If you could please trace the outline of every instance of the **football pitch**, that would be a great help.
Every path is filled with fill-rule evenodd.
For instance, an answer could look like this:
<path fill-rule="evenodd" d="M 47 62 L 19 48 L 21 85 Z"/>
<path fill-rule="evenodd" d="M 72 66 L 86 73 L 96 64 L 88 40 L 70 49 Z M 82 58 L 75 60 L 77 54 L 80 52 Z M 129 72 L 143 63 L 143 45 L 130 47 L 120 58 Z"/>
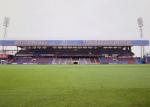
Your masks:
<path fill-rule="evenodd" d="M 150 107 L 150 65 L 0 65 L 0 107 Z"/>

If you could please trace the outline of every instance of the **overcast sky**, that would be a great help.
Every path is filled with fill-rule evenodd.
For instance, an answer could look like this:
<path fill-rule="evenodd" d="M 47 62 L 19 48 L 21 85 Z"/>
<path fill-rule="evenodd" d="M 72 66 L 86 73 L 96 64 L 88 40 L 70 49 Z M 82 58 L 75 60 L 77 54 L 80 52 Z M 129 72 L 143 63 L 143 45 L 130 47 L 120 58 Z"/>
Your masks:
<path fill-rule="evenodd" d="M 150 0 L 0 0 L 0 33 L 2 37 L 3 31 L 3 20 L 4 16 L 10 17 L 10 21 L 7 38 L 10 39 L 78 39 L 100 39 L 98 40 L 105 39 L 138 39 L 139 37 L 137 23 L 137 19 L 139 16 L 143 17 L 144 23 L 144 33 L 145 39 L 150 39 Z"/>

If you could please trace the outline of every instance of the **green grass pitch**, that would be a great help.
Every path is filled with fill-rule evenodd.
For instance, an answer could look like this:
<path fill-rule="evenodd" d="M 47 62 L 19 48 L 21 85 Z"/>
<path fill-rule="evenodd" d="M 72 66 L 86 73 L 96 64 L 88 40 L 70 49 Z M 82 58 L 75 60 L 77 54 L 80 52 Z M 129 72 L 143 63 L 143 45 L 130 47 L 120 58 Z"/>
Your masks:
<path fill-rule="evenodd" d="M 150 107 L 150 65 L 0 65 L 0 107 Z"/>

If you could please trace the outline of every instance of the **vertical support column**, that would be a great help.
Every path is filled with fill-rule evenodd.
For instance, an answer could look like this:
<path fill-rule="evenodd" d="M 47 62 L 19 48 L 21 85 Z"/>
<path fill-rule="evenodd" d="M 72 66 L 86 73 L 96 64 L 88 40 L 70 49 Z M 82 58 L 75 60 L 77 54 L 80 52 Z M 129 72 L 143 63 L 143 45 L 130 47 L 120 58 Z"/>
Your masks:
<path fill-rule="evenodd" d="M 145 51 L 144 46 L 141 46 L 141 58 L 143 58 Z M 141 41 L 143 38 L 143 30 L 141 26 L 140 28 L 140 35 Z"/>

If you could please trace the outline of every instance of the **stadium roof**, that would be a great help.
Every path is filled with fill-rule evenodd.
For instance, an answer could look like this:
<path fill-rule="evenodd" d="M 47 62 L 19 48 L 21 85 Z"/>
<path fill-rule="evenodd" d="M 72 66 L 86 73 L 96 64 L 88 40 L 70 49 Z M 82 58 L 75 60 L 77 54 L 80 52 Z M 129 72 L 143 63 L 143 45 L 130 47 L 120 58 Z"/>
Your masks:
<path fill-rule="evenodd" d="M 149 46 L 149 40 L 0 40 L 0 46 Z"/>

